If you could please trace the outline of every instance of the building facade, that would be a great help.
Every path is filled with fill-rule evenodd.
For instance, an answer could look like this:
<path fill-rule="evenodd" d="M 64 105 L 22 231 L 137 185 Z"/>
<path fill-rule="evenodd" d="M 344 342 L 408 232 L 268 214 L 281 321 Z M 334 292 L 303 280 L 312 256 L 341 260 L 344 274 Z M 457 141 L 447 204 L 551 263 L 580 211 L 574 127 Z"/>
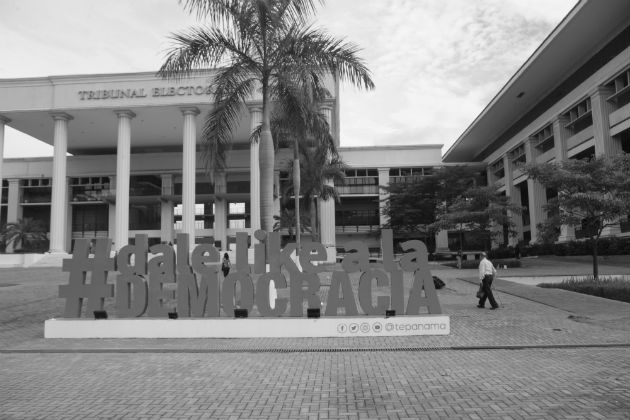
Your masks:
<path fill-rule="evenodd" d="M 200 146 L 204 116 L 210 110 L 212 97 L 207 74 L 176 82 L 159 79 L 151 73 L 63 76 L 29 79 L 0 80 L 0 138 L 3 142 L 4 127 L 9 126 L 54 146 L 53 158 L 0 159 L 1 196 L 0 223 L 31 219 L 42 221 L 49 232 L 49 250 L 53 253 L 71 252 L 73 239 L 108 237 L 113 239 L 115 248 L 119 249 L 137 234 L 148 234 L 150 243 L 173 242 L 177 233 L 188 233 L 192 242 L 210 242 L 223 249 L 228 249 L 238 231 L 251 233 L 260 228 L 260 186 L 257 143 L 249 142 L 251 132 L 261 123 L 260 98 L 252 98 L 242 115 L 228 156 L 227 169 L 212 182 L 206 174 Z M 385 222 L 380 212 L 383 196 L 379 187 L 440 165 L 441 144 L 393 147 L 339 148 L 342 158 L 349 166 L 346 185 L 338 186 L 342 201 L 325 200 L 319 203 L 320 239 L 334 259 L 335 249 L 350 240 L 361 239 L 374 248 L 380 245 L 377 232 Z M 329 122 L 335 142 L 339 145 L 339 117 L 336 82 L 330 79 L 327 86 L 334 96 L 321 107 Z M 281 148 L 276 155 L 276 215 L 281 213 L 279 194 L 292 152 Z"/>
<path fill-rule="evenodd" d="M 518 236 L 509 240 L 513 244 L 518 241 L 529 243 L 538 240 L 537 224 L 546 218 L 544 206 L 555 193 L 526 177 L 519 167 L 524 163 L 551 162 L 630 153 L 630 2 L 619 0 L 603 2 L 589 0 L 579 2 L 445 154 L 443 162 L 463 161 L 487 164 L 488 183 L 496 185 L 516 204 L 528 208 L 521 216 L 515 218 Z M 562 226 L 559 241 L 563 242 L 583 238 L 587 233 L 578 227 Z M 627 215 L 615 226 L 605 231 L 604 236 L 630 236 L 630 225 Z"/>

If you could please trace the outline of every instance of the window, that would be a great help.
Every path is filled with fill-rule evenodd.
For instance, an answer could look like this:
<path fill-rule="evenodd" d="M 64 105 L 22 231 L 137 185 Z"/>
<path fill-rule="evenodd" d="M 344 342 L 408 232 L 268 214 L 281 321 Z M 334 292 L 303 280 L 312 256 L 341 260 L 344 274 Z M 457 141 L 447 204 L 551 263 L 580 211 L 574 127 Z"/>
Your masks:
<path fill-rule="evenodd" d="M 541 154 L 546 152 L 554 148 L 554 141 L 553 128 L 551 124 L 550 124 L 532 136 L 534 146 Z"/>
<path fill-rule="evenodd" d="M 144 203 L 142 204 L 130 204 L 129 213 L 129 230 L 159 230 L 161 227 L 161 207 L 160 203 Z"/>
<path fill-rule="evenodd" d="M 22 179 L 20 182 L 20 187 L 22 191 L 22 203 L 50 203 L 52 195 L 52 188 L 50 184 L 50 179 L 44 178 L 36 178 L 32 179 Z"/>
<path fill-rule="evenodd" d="M 514 149 L 509 153 L 509 158 L 511 162 L 515 165 L 518 165 L 526 163 L 525 145 L 521 144 Z"/>
<path fill-rule="evenodd" d="M 345 180 L 344 184 L 336 184 L 336 188 L 339 194 L 378 194 L 378 183 L 379 185 L 378 172 L 376 169 L 353 169 L 349 170 L 345 170 Z"/>
<path fill-rule="evenodd" d="M 71 178 L 70 182 L 71 190 L 71 200 L 80 202 L 87 201 L 103 201 L 104 197 L 110 195 L 110 178 L 107 176 L 101 176 L 97 177 Z"/>
<path fill-rule="evenodd" d="M 617 107 L 621 107 L 629 103 L 630 103 L 630 67 L 624 70 L 616 76 L 608 83 L 605 86 L 611 90 L 612 95 L 607 98 L 608 101 L 616 103 Z"/>
<path fill-rule="evenodd" d="M 8 192 L 9 184 L 7 180 L 3 178 L 2 182 L 2 186 L 1 203 L 4 204 L 8 203 Z"/>
<path fill-rule="evenodd" d="M 590 96 L 573 107 L 562 115 L 569 122 L 564 126 L 574 134 L 578 133 L 588 127 L 592 126 L 593 123 L 592 118 L 591 103 Z"/>
<path fill-rule="evenodd" d="M 236 202 L 232 203 L 233 202 L 229 203 L 229 214 L 233 215 L 234 214 L 245 214 L 245 203 L 243 202 Z"/>
<path fill-rule="evenodd" d="M 431 167 L 419 167 L 417 168 L 394 168 L 390 169 L 390 183 L 409 183 L 421 177 L 430 175 L 434 169 Z"/>
<path fill-rule="evenodd" d="M 494 163 L 490 166 L 490 171 L 492 174 L 496 179 L 500 179 L 504 178 L 505 174 L 504 167 L 504 163 L 503 159 L 500 159 Z"/>

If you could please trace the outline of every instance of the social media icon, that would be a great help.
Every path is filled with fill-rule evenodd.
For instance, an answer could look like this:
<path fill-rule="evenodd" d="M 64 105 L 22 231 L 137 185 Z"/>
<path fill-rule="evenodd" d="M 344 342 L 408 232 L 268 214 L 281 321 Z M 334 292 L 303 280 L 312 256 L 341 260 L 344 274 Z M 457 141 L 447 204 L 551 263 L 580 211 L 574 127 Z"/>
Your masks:
<path fill-rule="evenodd" d="M 349 330 L 352 333 L 357 333 L 359 330 L 359 325 L 355 323 L 351 324 L 350 323 Z"/>
<path fill-rule="evenodd" d="M 338 323 L 337 328 L 338 333 L 346 333 L 348 329 L 346 324 L 339 324 Z"/>
<path fill-rule="evenodd" d="M 381 324 L 377 322 L 373 324 L 372 325 L 372 330 L 376 333 L 380 333 L 382 330 L 382 324 Z"/>
<path fill-rule="evenodd" d="M 370 325 L 367 323 L 362 323 L 360 327 L 361 332 L 364 333 L 368 333 L 370 330 Z"/>

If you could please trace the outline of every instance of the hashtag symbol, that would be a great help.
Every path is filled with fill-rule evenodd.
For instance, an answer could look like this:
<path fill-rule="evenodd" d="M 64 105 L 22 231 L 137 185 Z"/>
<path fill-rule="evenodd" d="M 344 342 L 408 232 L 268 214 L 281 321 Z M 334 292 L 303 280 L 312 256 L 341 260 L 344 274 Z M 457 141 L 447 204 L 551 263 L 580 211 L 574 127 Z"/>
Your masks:
<path fill-rule="evenodd" d="M 90 241 L 86 239 L 78 239 L 75 243 L 75 248 L 71 259 L 63 259 L 62 271 L 69 272 L 69 279 L 68 284 L 59 286 L 59 297 L 66 299 L 64 318 L 80 318 L 84 299 L 87 298 L 87 309 L 89 314 L 96 310 L 103 310 L 105 297 L 114 297 L 114 284 L 107 284 L 108 272 L 115 269 L 115 260 L 110 257 L 111 239 L 102 238 L 97 240 L 94 249 L 94 256 L 90 258 Z M 87 273 L 91 273 L 89 283 L 86 282 Z"/>

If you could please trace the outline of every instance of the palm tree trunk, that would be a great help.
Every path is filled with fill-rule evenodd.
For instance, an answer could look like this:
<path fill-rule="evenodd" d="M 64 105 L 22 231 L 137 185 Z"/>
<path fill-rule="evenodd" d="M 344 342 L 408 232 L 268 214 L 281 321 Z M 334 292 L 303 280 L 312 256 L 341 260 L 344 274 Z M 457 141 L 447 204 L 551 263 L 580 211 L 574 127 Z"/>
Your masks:
<path fill-rule="evenodd" d="M 273 196 L 273 183 L 275 162 L 273 140 L 270 128 L 270 114 L 268 92 L 267 86 L 263 82 L 263 99 L 262 122 L 259 151 L 260 167 L 260 204 L 261 224 L 262 230 L 269 232 L 273 232 L 273 207 L 274 203 Z"/>
<path fill-rule="evenodd" d="M 598 238 L 594 238 L 591 240 L 592 246 L 593 270 L 593 275 L 595 280 L 598 280 Z"/>
<path fill-rule="evenodd" d="M 296 236 L 296 247 L 298 256 L 300 251 L 301 231 L 300 210 L 300 190 L 301 186 L 300 171 L 300 164 L 298 148 L 299 145 L 297 135 L 294 139 L 294 153 L 293 176 L 294 192 L 295 204 Z"/>
<path fill-rule="evenodd" d="M 310 211 L 311 227 L 313 242 L 319 242 L 318 228 L 317 221 L 317 201 L 315 197 L 313 196 L 312 198 L 311 196 Z"/>

